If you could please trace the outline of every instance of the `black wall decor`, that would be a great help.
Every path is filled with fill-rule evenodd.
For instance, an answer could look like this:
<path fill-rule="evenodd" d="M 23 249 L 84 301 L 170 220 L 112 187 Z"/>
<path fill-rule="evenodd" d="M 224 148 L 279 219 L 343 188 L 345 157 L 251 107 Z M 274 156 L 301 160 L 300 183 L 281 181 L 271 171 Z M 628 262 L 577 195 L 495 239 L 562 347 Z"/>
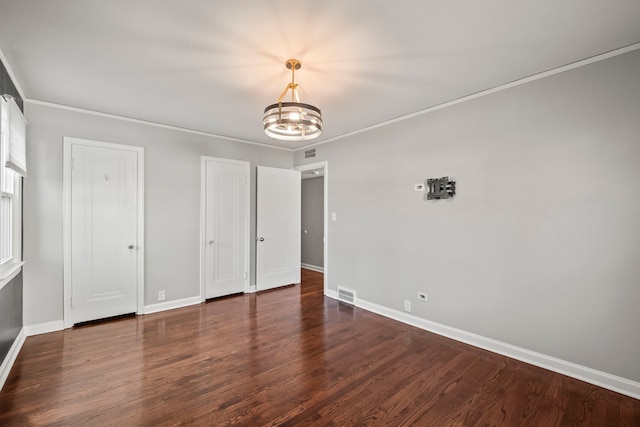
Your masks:
<path fill-rule="evenodd" d="M 456 193 L 456 185 L 455 181 L 451 181 L 448 177 L 439 178 L 427 179 L 428 192 L 426 196 L 426 200 L 433 200 L 446 199 L 454 197 Z"/>

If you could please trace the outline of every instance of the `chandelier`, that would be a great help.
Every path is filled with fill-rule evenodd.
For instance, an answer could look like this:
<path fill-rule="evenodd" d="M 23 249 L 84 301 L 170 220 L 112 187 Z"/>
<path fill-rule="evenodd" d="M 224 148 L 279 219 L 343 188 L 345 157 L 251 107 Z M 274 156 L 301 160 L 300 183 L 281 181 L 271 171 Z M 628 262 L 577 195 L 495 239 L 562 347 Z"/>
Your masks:
<path fill-rule="evenodd" d="M 276 139 L 292 141 L 313 139 L 319 136 L 322 131 L 322 121 L 321 110 L 317 107 L 310 104 L 301 103 L 298 91 L 299 86 L 295 81 L 295 71 L 301 68 L 301 62 L 296 59 L 290 59 L 286 61 L 286 67 L 292 71 L 291 83 L 287 85 L 275 103 L 265 107 L 263 120 L 264 130 L 265 134 Z M 283 101 L 290 89 L 291 93 L 291 101 Z"/>

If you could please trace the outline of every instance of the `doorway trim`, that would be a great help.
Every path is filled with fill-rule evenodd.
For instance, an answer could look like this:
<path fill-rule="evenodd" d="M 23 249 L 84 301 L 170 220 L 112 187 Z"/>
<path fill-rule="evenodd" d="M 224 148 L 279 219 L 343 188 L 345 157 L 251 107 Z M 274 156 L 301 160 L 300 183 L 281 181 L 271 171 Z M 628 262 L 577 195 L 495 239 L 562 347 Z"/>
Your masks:
<path fill-rule="evenodd" d="M 200 231 L 199 235 L 200 255 L 200 299 L 203 303 L 206 299 L 206 285 L 205 280 L 206 264 L 206 240 L 205 236 L 206 214 L 206 161 L 212 161 L 240 165 L 244 165 L 247 189 L 246 188 L 245 213 L 245 224 L 244 222 L 246 240 L 245 243 L 244 259 L 246 270 L 246 276 L 244 279 L 244 293 L 250 292 L 249 285 L 249 279 L 251 275 L 250 252 L 250 245 L 251 241 L 250 234 L 250 200 L 251 188 L 249 180 L 250 178 L 250 161 L 237 160 L 201 155 L 200 208 Z"/>
<path fill-rule="evenodd" d="M 328 259 L 329 247 L 329 214 L 328 216 L 329 209 L 328 204 L 329 196 L 329 183 L 328 160 L 314 163 L 297 166 L 293 169 L 300 171 L 302 177 L 302 172 L 312 170 L 323 169 L 324 173 L 324 210 L 323 214 L 324 218 L 323 220 L 324 226 L 323 259 L 323 266 L 324 274 L 323 278 L 324 284 L 324 294 L 327 295 L 329 280 L 329 263 Z"/>
<path fill-rule="evenodd" d="M 105 142 L 69 137 L 63 137 L 63 318 L 64 328 L 69 328 L 73 326 L 71 299 L 72 294 L 71 271 L 71 243 L 72 239 L 71 214 L 71 192 L 72 146 L 77 145 L 137 152 L 137 189 L 138 193 L 137 206 L 137 267 L 136 282 L 137 290 L 136 315 L 144 314 L 144 189 L 144 147 Z"/>

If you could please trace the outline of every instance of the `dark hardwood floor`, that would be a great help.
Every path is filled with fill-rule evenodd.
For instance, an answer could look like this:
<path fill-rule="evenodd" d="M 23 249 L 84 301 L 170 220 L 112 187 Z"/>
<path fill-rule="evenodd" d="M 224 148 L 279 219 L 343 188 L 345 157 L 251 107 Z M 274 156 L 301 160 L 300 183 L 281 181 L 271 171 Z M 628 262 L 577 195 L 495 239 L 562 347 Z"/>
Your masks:
<path fill-rule="evenodd" d="M 640 426 L 640 401 L 558 374 L 479 349 L 417 329 L 335 301 L 322 295 L 322 275 L 303 269 L 303 284 L 257 294 L 236 296 L 186 308 L 61 331 L 27 338 L 0 396 L 0 425 L 8 426 L 199 425 L 306 425 L 339 426 L 367 425 L 468 426 Z"/>

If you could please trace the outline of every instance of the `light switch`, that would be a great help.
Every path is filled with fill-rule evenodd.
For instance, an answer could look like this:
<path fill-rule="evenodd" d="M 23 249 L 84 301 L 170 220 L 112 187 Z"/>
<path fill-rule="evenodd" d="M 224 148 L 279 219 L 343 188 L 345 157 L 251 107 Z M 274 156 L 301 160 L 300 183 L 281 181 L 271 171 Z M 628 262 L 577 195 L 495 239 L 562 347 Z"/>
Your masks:
<path fill-rule="evenodd" d="M 332 212 L 331 215 L 331 219 L 333 222 L 337 221 L 337 216 L 336 212 Z"/>

